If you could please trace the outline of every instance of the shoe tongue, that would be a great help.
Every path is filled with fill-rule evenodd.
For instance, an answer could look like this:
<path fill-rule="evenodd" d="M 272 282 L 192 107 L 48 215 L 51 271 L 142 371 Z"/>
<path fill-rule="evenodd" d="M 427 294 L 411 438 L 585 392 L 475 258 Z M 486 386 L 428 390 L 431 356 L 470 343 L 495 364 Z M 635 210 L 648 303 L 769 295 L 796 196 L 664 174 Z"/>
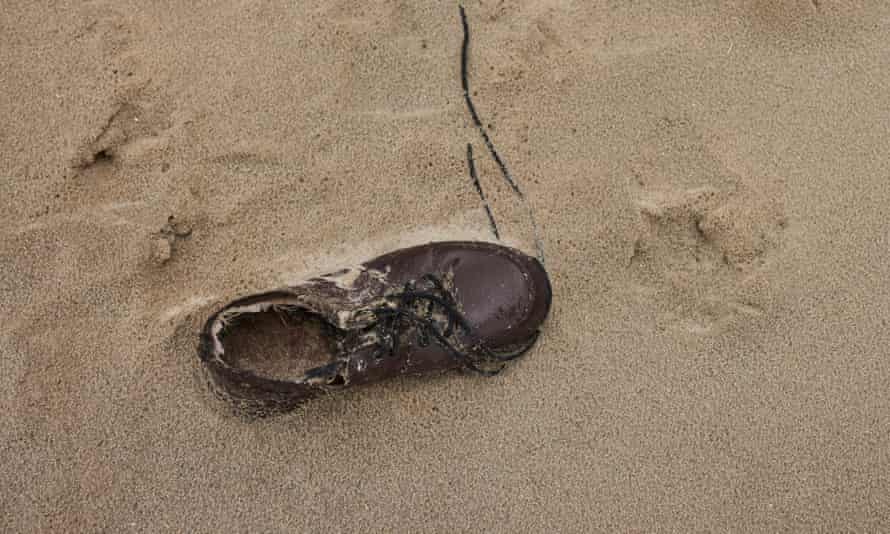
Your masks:
<path fill-rule="evenodd" d="M 374 316 L 366 311 L 379 305 L 384 294 L 390 292 L 394 289 L 386 283 L 384 275 L 378 271 L 360 267 L 314 278 L 299 287 L 301 296 L 305 304 L 332 324 L 343 330 L 353 330 L 365 328 L 374 322 Z"/>

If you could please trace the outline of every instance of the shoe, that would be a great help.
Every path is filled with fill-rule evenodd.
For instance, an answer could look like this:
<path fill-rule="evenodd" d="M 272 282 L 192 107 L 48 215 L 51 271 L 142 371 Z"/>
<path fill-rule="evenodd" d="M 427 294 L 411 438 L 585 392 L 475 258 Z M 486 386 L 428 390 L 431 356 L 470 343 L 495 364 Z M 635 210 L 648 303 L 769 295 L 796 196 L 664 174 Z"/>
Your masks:
<path fill-rule="evenodd" d="M 489 376 L 500 372 L 508 362 L 522 355 L 534 344 L 551 305 L 551 288 L 547 273 L 539 261 L 512 248 L 485 242 L 438 242 L 394 251 L 358 266 L 313 278 L 294 286 L 240 298 L 211 314 L 201 331 L 198 354 L 217 391 L 243 408 L 260 412 L 288 410 L 319 394 L 403 375 L 421 374 L 464 368 Z"/>

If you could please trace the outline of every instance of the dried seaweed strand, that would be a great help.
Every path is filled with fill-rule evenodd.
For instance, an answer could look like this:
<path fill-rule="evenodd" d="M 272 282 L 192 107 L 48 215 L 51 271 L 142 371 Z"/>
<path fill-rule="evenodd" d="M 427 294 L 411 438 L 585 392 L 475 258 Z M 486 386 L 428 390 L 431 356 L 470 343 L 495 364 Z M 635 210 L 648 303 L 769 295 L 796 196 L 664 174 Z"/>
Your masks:
<path fill-rule="evenodd" d="M 504 162 L 496 150 L 475 109 L 470 95 L 467 72 L 467 66 L 469 39 L 469 30 L 464 7 L 459 5 L 459 9 L 463 31 L 463 40 L 461 54 L 461 79 L 464 98 L 470 115 L 490 154 L 498 166 L 504 179 L 525 206 L 531 223 L 539 260 L 543 263 L 544 259 L 543 245 L 540 238 L 534 215 L 528 202 L 517 182 L 513 179 Z M 481 187 L 477 179 L 475 183 L 481 197 Z M 491 214 L 486 203 L 486 208 L 491 218 Z"/>
<path fill-rule="evenodd" d="M 472 145 L 468 143 L 467 146 L 467 162 L 470 176 L 474 186 L 481 200 L 489 221 L 491 229 L 496 239 L 500 240 L 499 232 L 494 218 L 489 205 L 485 198 L 483 191 L 476 172 L 473 157 Z"/>

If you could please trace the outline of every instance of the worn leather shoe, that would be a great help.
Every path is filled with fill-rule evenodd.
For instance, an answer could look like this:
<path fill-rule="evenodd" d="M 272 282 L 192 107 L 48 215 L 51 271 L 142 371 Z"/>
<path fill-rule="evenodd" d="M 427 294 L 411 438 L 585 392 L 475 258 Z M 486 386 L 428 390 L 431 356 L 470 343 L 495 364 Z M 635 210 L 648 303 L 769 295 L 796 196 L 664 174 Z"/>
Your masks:
<path fill-rule="evenodd" d="M 438 242 L 394 251 L 357 266 L 313 278 L 297 285 L 241 298 L 219 309 L 208 318 L 200 334 L 198 354 L 218 392 L 245 409 L 260 413 L 291 409 L 303 401 L 322 393 L 408 374 L 419 374 L 462 368 L 488 375 L 495 374 L 534 345 L 551 305 L 551 285 L 541 262 L 515 249 L 487 242 Z"/>

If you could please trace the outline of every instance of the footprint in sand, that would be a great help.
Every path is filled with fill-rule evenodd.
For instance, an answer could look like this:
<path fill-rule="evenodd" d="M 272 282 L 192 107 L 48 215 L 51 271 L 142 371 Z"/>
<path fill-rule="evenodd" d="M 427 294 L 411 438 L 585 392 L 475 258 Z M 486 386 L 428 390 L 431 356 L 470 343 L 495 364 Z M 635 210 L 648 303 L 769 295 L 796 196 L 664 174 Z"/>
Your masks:
<path fill-rule="evenodd" d="M 79 175 L 103 176 L 111 173 L 122 164 L 138 163 L 151 155 L 166 149 L 170 145 L 168 131 L 171 127 L 169 100 L 151 88 L 151 82 L 133 49 L 142 38 L 138 21 L 131 20 L 136 16 L 120 12 L 110 5 L 85 4 L 80 13 L 72 39 L 85 42 L 102 66 L 103 80 L 113 87 L 113 93 L 101 115 L 85 127 L 89 129 L 75 150 L 71 164 Z"/>
<path fill-rule="evenodd" d="M 102 176 L 109 174 L 120 165 L 135 164 L 167 149 L 170 144 L 169 130 L 171 126 L 167 110 L 146 100 L 131 96 L 112 106 L 108 117 L 97 133 L 91 136 L 77 149 L 74 161 L 74 165 L 80 175 Z"/>
<path fill-rule="evenodd" d="M 780 203 L 771 196 L 756 190 L 742 177 L 733 173 L 709 151 L 688 119 L 663 119 L 641 149 L 634 167 L 634 180 L 631 186 L 633 203 L 640 216 L 637 239 L 630 263 L 641 297 L 654 302 L 660 317 L 660 325 L 700 334 L 712 333 L 733 322 L 761 315 L 765 298 L 765 270 L 769 268 L 769 259 L 780 249 L 783 230 L 787 224 Z"/>

